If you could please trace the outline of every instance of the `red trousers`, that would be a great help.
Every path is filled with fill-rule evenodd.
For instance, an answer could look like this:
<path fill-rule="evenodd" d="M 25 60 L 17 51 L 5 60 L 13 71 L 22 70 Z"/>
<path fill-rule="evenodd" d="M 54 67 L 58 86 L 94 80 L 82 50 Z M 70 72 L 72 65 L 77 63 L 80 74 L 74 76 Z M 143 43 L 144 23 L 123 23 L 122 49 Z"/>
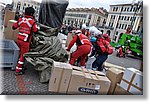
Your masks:
<path fill-rule="evenodd" d="M 89 45 L 80 45 L 82 46 L 78 46 L 76 51 L 72 53 L 71 58 L 69 63 L 72 65 L 74 65 L 75 61 L 80 57 L 81 59 L 80 66 L 85 66 L 85 60 L 88 55 L 89 54 L 91 50 L 91 46 Z"/>
<path fill-rule="evenodd" d="M 120 46 L 119 50 L 120 56 L 123 56 L 123 50 Z"/>
<path fill-rule="evenodd" d="M 16 67 L 16 72 L 20 72 L 23 68 L 24 62 L 24 56 L 23 55 L 28 52 L 29 52 L 30 44 L 30 42 L 26 42 L 19 40 L 17 42 L 18 46 L 20 49 L 20 57 L 18 63 Z"/>

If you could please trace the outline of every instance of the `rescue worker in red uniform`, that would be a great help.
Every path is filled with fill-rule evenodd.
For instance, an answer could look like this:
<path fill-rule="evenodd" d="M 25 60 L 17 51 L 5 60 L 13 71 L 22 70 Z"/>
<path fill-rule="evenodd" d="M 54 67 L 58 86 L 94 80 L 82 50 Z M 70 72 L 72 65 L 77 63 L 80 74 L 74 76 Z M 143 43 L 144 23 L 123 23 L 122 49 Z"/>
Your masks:
<path fill-rule="evenodd" d="M 120 57 L 123 57 L 123 48 L 121 47 L 120 46 L 119 51 Z"/>
<path fill-rule="evenodd" d="M 129 25 L 126 30 L 126 34 L 130 34 L 131 32 L 131 27 Z"/>
<path fill-rule="evenodd" d="M 99 71 L 103 71 L 103 67 L 104 69 L 103 64 L 107 59 L 108 57 L 108 52 L 106 50 L 106 45 L 107 45 L 111 44 L 106 40 L 102 34 L 102 33 L 97 31 L 96 33 L 95 31 L 95 35 L 97 36 L 91 38 L 91 42 L 93 43 L 93 47 L 90 57 L 95 56 L 96 58 L 96 59 L 92 64 L 92 68 L 93 70 L 96 69 Z"/>
<path fill-rule="evenodd" d="M 111 42 L 110 38 L 108 34 L 103 34 L 103 38 L 110 43 Z"/>
<path fill-rule="evenodd" d="M 86 25 L 84 24 L 83 23 L 81 31 L 82 33 L 83 34 L 87 36 L 89 38 L 90 38 L 90 34 L 88 30 L 86 30 Z"/>
<path fill-rule="evenodd" d="M 76 51 L 72 53 L 71 58 L 69 62 L 71 65 L 74 65 L 76 60 L 80 57 L 81 58 L 80 65 L 81 67 L 85 67 L 85 60 L 88 55 L 89 54 L 91 50 L 91 46 L 92 46 L 90 41 L 89 41 L 88 37 L 83 34 L 82 33 L 80 30 L 77 30 L 75 33 L 74 37 L 70 43 L 67 49 L 67 51 L 70 51 L 71 48 L 74 44 L 75 42 L 77 46 L 77 50 Z"/>
<path fill-rule="evenodd" d="M 35 12 L 35 10 L 31 7 L 27 7 L 25 10 L 25 16 L 21 18 L 19 18 L 17 22 L 13 24 L 13 27 L 12 27 L 14 30 L 18 28 L 19 28 L 19 34 L 17 36 L 17 42 L 18 46 L 20 49 L 20 57 L 18 63 L 16 67 L 16 75 L 20 75 L 24 74 L 24 67 L 23 69 L 24 61 L 24 57 L 23 55 L 29 51 L 30 47 L 30 42 L 32 37 L 32 33 L 35 32 L 37 32 L 38 28 L 37 29 L 37 25 L 33 17 L 33 16 Z"/>

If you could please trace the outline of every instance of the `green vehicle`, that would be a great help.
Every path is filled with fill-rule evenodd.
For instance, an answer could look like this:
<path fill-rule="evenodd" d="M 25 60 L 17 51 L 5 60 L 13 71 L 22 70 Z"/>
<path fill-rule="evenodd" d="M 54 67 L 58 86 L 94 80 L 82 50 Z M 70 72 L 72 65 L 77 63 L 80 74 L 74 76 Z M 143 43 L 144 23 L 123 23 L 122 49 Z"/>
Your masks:
<path fill-rule="evenodd" d="M 129 48 L 131 52 L 132 55 L 136 56 L 143 57 L 143 43 L 139 36 L 137 36 L 129 34 L 123 34 L 120 39 L 118 43 L 120 43 L 118 44 L 124 46 L 125 52 L 127 47 L 128 48 Z"/>

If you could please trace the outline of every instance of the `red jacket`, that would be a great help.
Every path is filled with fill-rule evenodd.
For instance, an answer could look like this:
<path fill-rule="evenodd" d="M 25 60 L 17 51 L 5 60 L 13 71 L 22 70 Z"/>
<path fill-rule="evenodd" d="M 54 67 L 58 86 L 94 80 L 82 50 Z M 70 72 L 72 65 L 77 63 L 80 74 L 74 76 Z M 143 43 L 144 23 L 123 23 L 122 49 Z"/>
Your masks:
<path fill-rule="evenodd" d="M 111 42 L 110 37 L 108 34 L 103 34 L 104 39 L 110 43 Z"/>
<path fill-rule="evenodd" d="M 38 28 L 37 29 L 37 25 L 34 20 L 32 16 L 27 16 L 26 14 L 26 16 L 22 18 L 18 18 L 20 19 L 15 23 L 13 24 L 13 28 L 17 29 L 18 27 L 19 29 L 19 33 L 17 37 L 18 37 L 18 39 L 25 41 L 29 41 L 31 38 L 31 36 L 29 36 L 33 33 L 31 32 L 37 32 Z"/>
<path fill-rule="evenodd" d="M 85 29 L 81 30 L 82 32 L 82 34 L 87 35 L 85 36 L 90 37 L 90 33 L 86 30 Z"/>
<path fill-rule="evenodd" d="M 83 34 L 77 34 L 77 36 L 76 34 L 70 43 L 68 47 L 68 51 L 70 51 L 71 48 L 74 44 L 75 42 L 77 46 L 86 45 L 90 45 L 91 47 L 91 43 L 88 38 L 88 37 Z"/>
<path fill-rule="evenodd" d="M 101 51 L 100 50 L 101 54 L 105 53 L 103 54 L 112 54 L 113 52 L 113 48 L 108 41 L 102 38 L 98 38 L 97 43 Z"/>
<path fill-rule="evenodd" d="M 131 28 L 129 26 L 126 31 L 126 34 L 130 34 L 131 32 Z"/>

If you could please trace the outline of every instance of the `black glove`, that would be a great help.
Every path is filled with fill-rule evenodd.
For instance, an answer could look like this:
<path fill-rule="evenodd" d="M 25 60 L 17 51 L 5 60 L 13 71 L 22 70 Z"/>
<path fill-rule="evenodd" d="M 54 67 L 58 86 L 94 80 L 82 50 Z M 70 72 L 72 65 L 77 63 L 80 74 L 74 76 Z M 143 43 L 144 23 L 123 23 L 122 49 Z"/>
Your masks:
<path fill-rule="evenodd" d="M 16 29 L 18 28 L 15 28 L 13 25 L 12 28 L 13 30 L 17 30 Z"/>

